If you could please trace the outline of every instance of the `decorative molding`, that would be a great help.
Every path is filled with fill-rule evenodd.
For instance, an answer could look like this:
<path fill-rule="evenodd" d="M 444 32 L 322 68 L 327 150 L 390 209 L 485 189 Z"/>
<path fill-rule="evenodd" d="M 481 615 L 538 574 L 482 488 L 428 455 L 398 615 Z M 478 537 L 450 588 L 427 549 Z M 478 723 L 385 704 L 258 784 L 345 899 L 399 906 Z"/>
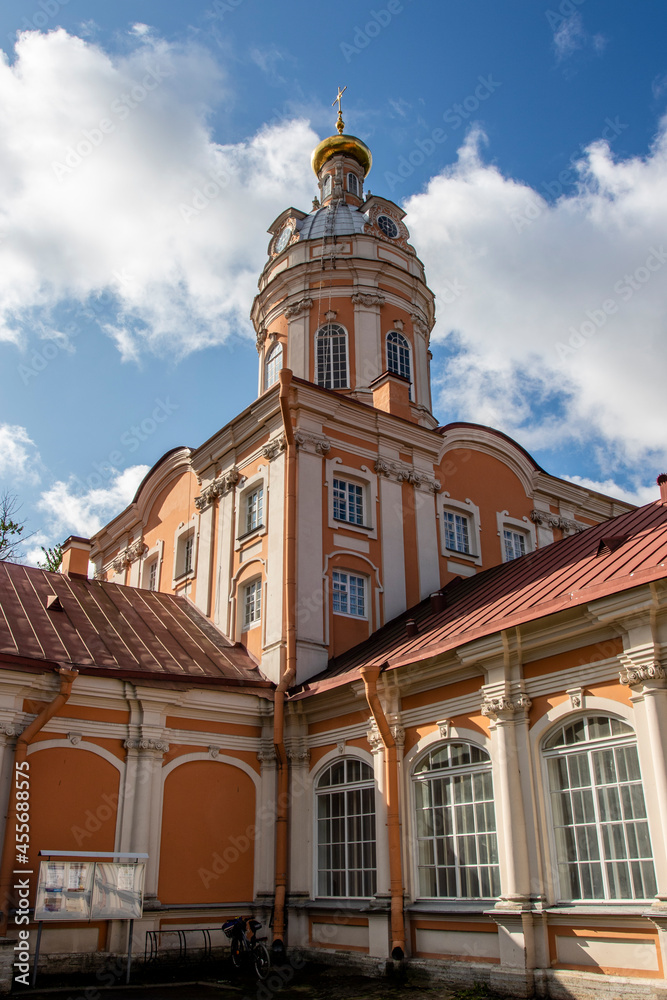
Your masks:
<path fill-rule="evenodd" d="M 323 455 L 328 453 L 331 447 L 331 441 L 325 436 L 312 433 L 297 429 L 294 433 L 294 437 L 298 447 L 308 452 L 312 451 L 319 455 Z"/>
<path fill-rule="evenodd" d="M 142 538 L 136 540 L 129 545 L 119 551 L 112 561 L 113 567 L 116 573 L 120 573 L 134 562 L 142 557 L 147 548 Z"/>
<path fill-rule="evenodd" d="M 123 741 L 123 747 L 127 750 L 151 751 L 165 753 L 169 752 L 169 744 L 162 740 L 147 739 L 143 738 L 139 739 L 134 738 Z"/>
<path fill-rule="evenodd" d="M 371 748 L 372 754 L 382 753 L 384 749 L 384 742 L 375 720 L 371 717 L 369 727 L 366 733 L 366 738 Z M 398 748 L 403 748 L 405 741 L 405 730 L 399 723 L 390 723 L 389 727 Z"/>
<path fill-rule="evenodd" d="M 530 513 L 530 518 L 532 522 L 538 525 L 560 530 L 567 534 L 578 534 L 583 532 L 590 526 L 577 521 L 573 519 L 567 518 L 545 511 L 534 509 Z"/>
<path fill-rule="evenodd" d="M 2 724 L 0 727 L 0 735 L 10 739 L 19 737 L 23 731 L 22 727 L 9 724 Z"/>
<path fill-rule="evenodd" d="M 332 322 L 336 319 L 337 315 L 337 311 L 329 309 L 325 314 L 325 318 L 328 322 Z"/>
<path fill-rule="evenodd" d="M 286 750 L 287 759 L 295 766 L 299 765 L 304 766 L 308 764 L 310 759 L 310 751 L 308 748 L 298 747 L 296 748 L 290 748 Z"/>
<path fill-rule="evenodd" d="M 342 755 L 345 752 L 346 748 L 346 742 L 347 741 L 343 740 L 337 743 L 337 752 Z"/>
<path fill-rule="evenodd" d="M 452 723 L 452 719 L 446 719 L 435 722 L 438 727 L 440 735 L 443 739 L 450 739 L 451 735 Z"/>
<path fill-rule="evenodd" d="M 256 347 L 258 354 L 261 353 L 267 338 L 268 334 L 268 330 L 264 327 L 257 333 L 256 340 Z"/>
<path fill-rule="evenodd" d="M 211 504 L 215 499 L 224 495 L 240 482 L 242 477 L 238 468 L 234 467 L 232 469 L 218 477 L 215 480 L 202 490 L 201 495 L 193 500 L 198 511 L 201 511 Z"/>
<path fill-rule="evenodd" d="M 438 493 L 442 490 L 441 482 L 432 475 L 422 470 L 418 470 L 402 463 L 390 461 L 379 457 L 374 464 L 375 472 L 388 478 L 393 478 L 400 483 L 407 482 L 417 488 L 421 488 L 428 492 Z"/>
<path fill-rule="evenodd" d="M 532 705 L 531 699 L 524 693 L 519 693 L 513 701 L 505 695 L 495 696 L 485 695 L 482 702 L 481 710 L 482 715 L 496 720 L 505 716 L 526 713 L 529 711 Z"/>
<path fill-rule="evenodd" d="M 210 758 L 214 760 L 218 758 L 220 752 L 220 748 L 213 746 L 209 746 L 208 751 Z"/>
<path fill-rule="evenodd" d="M 351 295 L 351 302 L 355 305 L 361 305 L 368 308 L 375 307 L 381 307 L 385 304 L 386 300 L 385 296 L 380 293 L 364 293 L 356 292 Z"/>
<path fill-rule="evenodd" d="M 584 693 L 582 687 L 574 687 L 566 690 L 566 693 L 570 699 L 571 705 L 573 709 L 580 709 L 584 707 Z"/>
<path fill-rule="evenodd" d="M 284 433 L 273 438 L 262 447 L 262 453 L 265 458 L 270 461 L 274 460 L 276 457 L 286 449 L 286 439 Z"/>
<path fill-rule="evenodd" d="M 422 316 L 416 313 L 410 313 L 414 331 L 425 339 L 427 339 L 429 334 L 429 328 Z"/>
<path fill-rule="evenodd" d="M 257 752 L 257 758 L 261 765 L 275 764 L 277 758 L 273 746 L 266 747 Z"/>
<path fill-rule="evenodd" d="M 404 328 L 404 324 L 403 320 L 399 319 L 393 319 L 393 328 L 398 331 L 402 332 Z"/>
<path fill-rule="evenodd" d="M 633 686 L 654 680 L 664 680 L 666 676 L 665 669 L 656 660 L 655 662 L 636 666 L 627 666 L 624 671 L 620 672 L 619 677 L 621 684 L 628 686 Z"/>
<path fill-rule="evenodd" d="M 312 298 L 306 296 L 286 308 L 285 313 L 286 318 L 290 319 L 300 314 L 305 311 L 310 310 L 314 303 Z"/>
<path fill-rule="evenodd" d="M 81 742 L 82 738 L 82 734 L 75 732 L 67 732 L 67 738 L 69 742 L 72 746 L 76 746 Z"/>

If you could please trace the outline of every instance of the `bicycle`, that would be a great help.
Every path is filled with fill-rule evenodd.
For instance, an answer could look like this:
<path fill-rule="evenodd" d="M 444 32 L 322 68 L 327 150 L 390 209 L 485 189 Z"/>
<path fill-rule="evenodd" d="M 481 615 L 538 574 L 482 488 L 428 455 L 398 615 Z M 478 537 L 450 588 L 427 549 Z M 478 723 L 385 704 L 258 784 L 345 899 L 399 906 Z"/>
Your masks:
<path fill-rule="evenodd" d="M 249 917 L 239 916 L 226 921 L 222 927 L 223 932 L 230 941 L 231 961 L 235 968 L 240 969 L 245 961 L 252 959 L 257 977 L 261 980 L 265 980 L 269 976 L 270 966 L 270 955 L 264 942 L 267 938 L 257 938 L 257 931 L 262 927 L 262 923 Z"/>

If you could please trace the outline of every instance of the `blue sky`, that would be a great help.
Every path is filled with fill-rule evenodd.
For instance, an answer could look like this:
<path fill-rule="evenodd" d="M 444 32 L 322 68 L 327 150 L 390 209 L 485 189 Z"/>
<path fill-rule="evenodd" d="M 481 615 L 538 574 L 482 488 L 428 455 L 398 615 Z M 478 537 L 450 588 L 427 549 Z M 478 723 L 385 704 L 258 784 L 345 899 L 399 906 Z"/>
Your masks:
<path fill-rule="evenodd" d="M 612 0 L 458 0 L 320 4 L 298 0 L 212 0 L 208 3 L 6 0 L 0 11 L 0 114 L 4 123 L 0 140 L 0 486 L 18 494 L 31 531 L 28 558 L 71 533 L 87 534 L 125 506 L 145 470 L 175 444 L 198 445 L 249 403 L 257 390 L 257 358 L 248 314 L 268 242 L 266 227 L 289 204 L 307 210 L 316 191 L 308 156 L 317 139 L 333 132 L 335 88 L 347 84 L 343 107 L 347 130 L 362 137 L 374 151 L 368 187 L 400 203 L 438 302 L 433 344 L 434 404 L 440 422 L 464 418 L 500 427 L 524 445 L 548 471 L 644 501 L 656 495 L 655 475 L 667 466 L 664 388 L 667 210 L 667 54 L 667 8 L 659 3 Z"/>

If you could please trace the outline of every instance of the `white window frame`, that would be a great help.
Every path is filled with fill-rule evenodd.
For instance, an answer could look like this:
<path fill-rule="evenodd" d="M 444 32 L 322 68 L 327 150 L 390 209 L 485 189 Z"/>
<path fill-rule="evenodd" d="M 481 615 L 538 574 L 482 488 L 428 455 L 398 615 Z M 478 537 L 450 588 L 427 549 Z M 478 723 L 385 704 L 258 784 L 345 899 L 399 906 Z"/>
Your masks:
<path fill-rule="evenodd" d="M 413 378 L 412 347 L 407 337 L 399 331 L 393 329 L 387 332 L 385 339 L 385 346 L 387 365 L 387 371 L 409 379 L 409 399 L 413 401 Z M 396 349 L 398 356 L 399 371 L 390 367 L 390 338 L 392 336 L 399 338 L 398 342 L 391 342 Z M 408 374 L 400 370 L 401 366 L 401 349 L 407 353 L 407 364 Z"/>
<path fill-rule="evenodd" d="M 645 793 L 645 785 L 638 734 L 631 720 L 604 707 L 596 707 L 593 702 L 597 699 L 589 699 L 591 703 L 583 712 L 559 715 L 546 730 L 536 735 L 540 754 L 545 818 L 548 831 L 548 843 L 554 874 L 552 880 L 555 901 L 572 905 L 629 905 L 647 902 L 646 897 L 616 897 L 607 894 L 608 878 L 604 870 L 605 862 L 604 854 L 597 797 L 593 795 L 595 814 L 595 827 L 601 862 L 602 878 L 605 891 L 605 897 L 573 897 L 564 893 L 558 868 L 560 860 L 556 840 L 556 825 L 551 799 L 552 791 L 547 761 L 551 758 L 569 756 L 579 753 L 589 754 L 596 749 L 601 750 L 614 746 L 633 745 L 636 749 L 640 772 L 641 789 Z M 622 723 L 630 728 L 632 732 L 595 740 L 588 740 L 563 747 L 547 748 L 546 745 L 558 730 L 577 722 L 585 717 L 605 717 Z M 655 842 L 655 827 L 651 820 L 650 802 L 644 793 L 645 817 L 652 849 L 651 858 L 657 883 L 659 875 L 659 846 Z M 658 836 L 662 837 L 665 833 L 660 828 Z M 588 786 L 594 790 L 599 786 L 592 784 Z"/>
<path fill-rule="evenodd" d="M 314 337 L 314 380 L 315 384 L 321 387 L 336 391 L 350 388 L 349 339 L 349 335 L 348 331 L 342 324 L 335 322 L 327 322 L 320 326 L 316 331 Z M 342 331 L 344 336 L 345 352 L 345 384 L 337 386 L 333 385 L 329 386 L 323 385 L 319 382 L 319 353 L 318 349 L 320 341 L 320 334 L 331 327 L 335 327 Z M 330 356 L 331 366 L 332 377 L 333 375 L 333 360 Z M 329 348 L 330 351 L 331 337 L 327 337 Z"/>
<path fill-rule="evenodd" d="M 174 539 L 174 546 L 173 585 L 178 585 L 195 577 L 197 565 L 198 541 L 198 532 L 197 515 L 193 515 L 192 519 L 188 522 L 181 522 L 175 532 Z M 192 536 L 192 564 L 190 569 L 186 572 L 185 567 L 186 543 Z"/>
<path fill-rule="evenodd" d="M 283 366 L 283 360 L 284 356 L 283 345 L 279 339 L 271 344 L 265 356 L 264 371 L 264 386 L 265 390 L 277 383 L 279 379 L 279 373 Z M 279 360 L 278 366 L 274 363 Z"/>
<path fill-rule="evenodd" d="M 357 197 L 360 197 L 360 182 L 358 176 L 351 170 L 347 175 L 347 189 L 349 193 Z M 354 181 L 354 184 L 351 182 Z"/>
<path fill-rule="evenodd" d="M 453 562 L 448 566 L 449 572 L 457 572 L 458 560 L 478 566 L 482 566 L 480 530 L 481 530 L 479 508 L 468 498 L 463 502 L 451 498 L 448 492 L 443 492 L 439 504 L 439 516 L 441 524 L 440 537 L 442 555 Z M 447 524 L 446 513 L 463 516 L 468 519 L 468 533 L 470 548 L 470 552 L 466 553 L 447 547 Z"/>
<path fill-rule="evenodd" d="M 525 516 L 520 519 L 509 516 L 509 511 L 505 510 L 496 514 L 497 524 L 497 531 L 500 543 L 502 560 L 503 563 L 514 561 L 505 558 L 504 529 L 519 532 L 525 537 L 525 555 L 536 550 L 536 534 L 535 525 Z"/>
<path fill-rule="evenodd" d="M 355 869 L 369 873 L 372 891 L 364 896 L 336 895 L 320 895 L 320 872 L 332 871 L 337 869 L 319 869 L 319 798 L 340 791 L 372 789 L 374 839 L 373 843 L 377 844 L 378 838 L 378 803 L 378 788 L 375 774 L 374 762 L 354 753 L 343 757 L 327 755 L 313 781 L 313 863 L 313 873 L 314 899 L 367 899 L 373 897 L 377 891 L 378 877 L 378 862 L 376 849 L 374 867 Z M 355 782 L 347 782 L 337 785 L 330 785 L 320 790 L 319 783 L 326 771 L 341 761 L 349 761 L 353 760 L 369 768 L 373 773 L 371 777 Z M 349 852 L 347 836 L 345 840 L 345 875 L 346 889 L 349 889 Z"/>
<path fill-rule="evenodd" d="M 163 558 L 164 541 L 158 540 L 143 556 L 141 568 L 141 583 L 140 585 L 142 589 L 150 590 L 149 584 L 151 567 L 156 566 L 156 585 L 155 592 L 159 592 Z"/>
<path fill-rule="evenodd" d="M 328 492 L 328 526 L 335 531 L 354 532 L 368 538 L 377 539 L 377 517 L 376 512 L 378 491 L 377 482 L 377 475 L 364 466 L 357 468 L 343 465 L 340 458 L 326 459 L 326 472 L 325 487 Z M 334 478 L 348 482 L 362 487 L 363 492 L 364 524 L 360 525 L 334 517 L 334 491 L 333 482 Z"/>
<path fill-rule="evenodd" d="M 240 585 L 240 619 L 239 626 L 241 632 L 247 632 L 261 625 L 264 600 L 262 577 L 255 577 L 248 580 L 243 580 Z M 259 611 L 256 617 L 251 620 L 247 619 L 248 598 L 251 587 L 254 593 L 259 596 Z M 257 604 L 257 595 L 253 603 Z"/>
<path fill-rule="evenodd" d="M 365 486 L 357 481 L 342 477 L 338 477 L 334 474 L 331 485 L 334 519 L 344 524 L 351 524 L 356 527 L 367 527 L 367 500 Z M 339 515 L 342 506 L 347 516 Z M 361 521 L 357 520 L 358 514 L 358 508 L 360 508 Z"/>
<path fill-rule="evenodd" d="M 266 533 L 267 529 L 269 492 L 268 487 L 268 477 L 265 473 L 267 468 L 263 465 L 259 471 L 243 482 L 237 494 L 237 516 L 235 549 L 239 550 L 251 539 L 260 537 Z M 263 490 L 262 505 L 262 521 L 254 528 L 247 530 L 248 500 L 259 487 Z"/>
<path fill-rule="evenodd" d="M 332 611 L 334 615 L 354 619 L 360 621 L 370 621 L 369 594 L 369 579 L 367 575 L 347 568 L 334 566 L 331 572 L 331 579 Z M 336 610 L 335 605 L 336 592 L 334 575 L 344 576 L 348 608 L 351 602 L 350 585 L 350 577 L 355 581 L 355 588 L 361 583 L 363 598 L 363 614 L 357 614 L 350 611 Z"/>
<path fill-rule="evenodd" d="M 442 773 L 430 772 L 437 776 L 450 775 L 454 777 L 483 772 L 490 774 L 493 791 L 491 801 L 493 805 L 496 845 L 498 860 L 492 867 L 496 869 L 496 875 L 498 882 L 498 897 L 501 893 L 501 854 L 502 848 L 499 816 L 496 807 L 496 796 L 493 775 L 493 763 L 491 757 L 490 748 L 463 734 L 452 733 L 450 738 L 443 740 L 436 737 L 431 741 L 427 740 L 409 759 L 411 795 L 411 822 L 415 847 L 413 868 L 414 892 L 414 899 L 440 903 L 444 901 L 451 903 L 467 903 L 473 900 L 499 898 L 493 896 L 481 897 L 463 895 L 449 896 L 425 896 L 421 894 L 419 871 L 418 833 L 416 785 L 428 781 L 428 777 L 420 778 L 415 775 L 415 771 L 423 759 L 431 753 L 437 752 L 449 745 L 464 743 L 487 755 L 488 761 L 444 769 Z M 456 860 L 456 879 L 460 885 L 460 854 Z"/>
<path fill-rule="evenodd" d="M 323 176 L 322 181 L 322 200 L 323 200 L 330 196 L 332 192 L 333 188 L 333 177 L 331 173 L 328 173 Z"/>

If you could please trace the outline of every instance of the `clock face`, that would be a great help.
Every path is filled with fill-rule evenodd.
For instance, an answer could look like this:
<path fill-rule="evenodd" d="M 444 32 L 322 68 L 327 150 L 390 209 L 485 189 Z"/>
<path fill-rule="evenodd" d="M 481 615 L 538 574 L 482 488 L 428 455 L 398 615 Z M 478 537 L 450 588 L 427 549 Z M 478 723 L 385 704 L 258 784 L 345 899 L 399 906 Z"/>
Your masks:
<path fill-rule="evenodd" d="M 281 231 L 276 242 L 275 249 L 278 254 L 286 248 L 292 236 L 292 228 L 287 224 Z"/>
<path fill-rule="evenodd" d="M 398 228 L 395 222 L 389 217 L 385 215 L 379 215 L 377 219 L 377 225 L 388 238 L 392 239 L 396 239 L 399 234 Z"/>

